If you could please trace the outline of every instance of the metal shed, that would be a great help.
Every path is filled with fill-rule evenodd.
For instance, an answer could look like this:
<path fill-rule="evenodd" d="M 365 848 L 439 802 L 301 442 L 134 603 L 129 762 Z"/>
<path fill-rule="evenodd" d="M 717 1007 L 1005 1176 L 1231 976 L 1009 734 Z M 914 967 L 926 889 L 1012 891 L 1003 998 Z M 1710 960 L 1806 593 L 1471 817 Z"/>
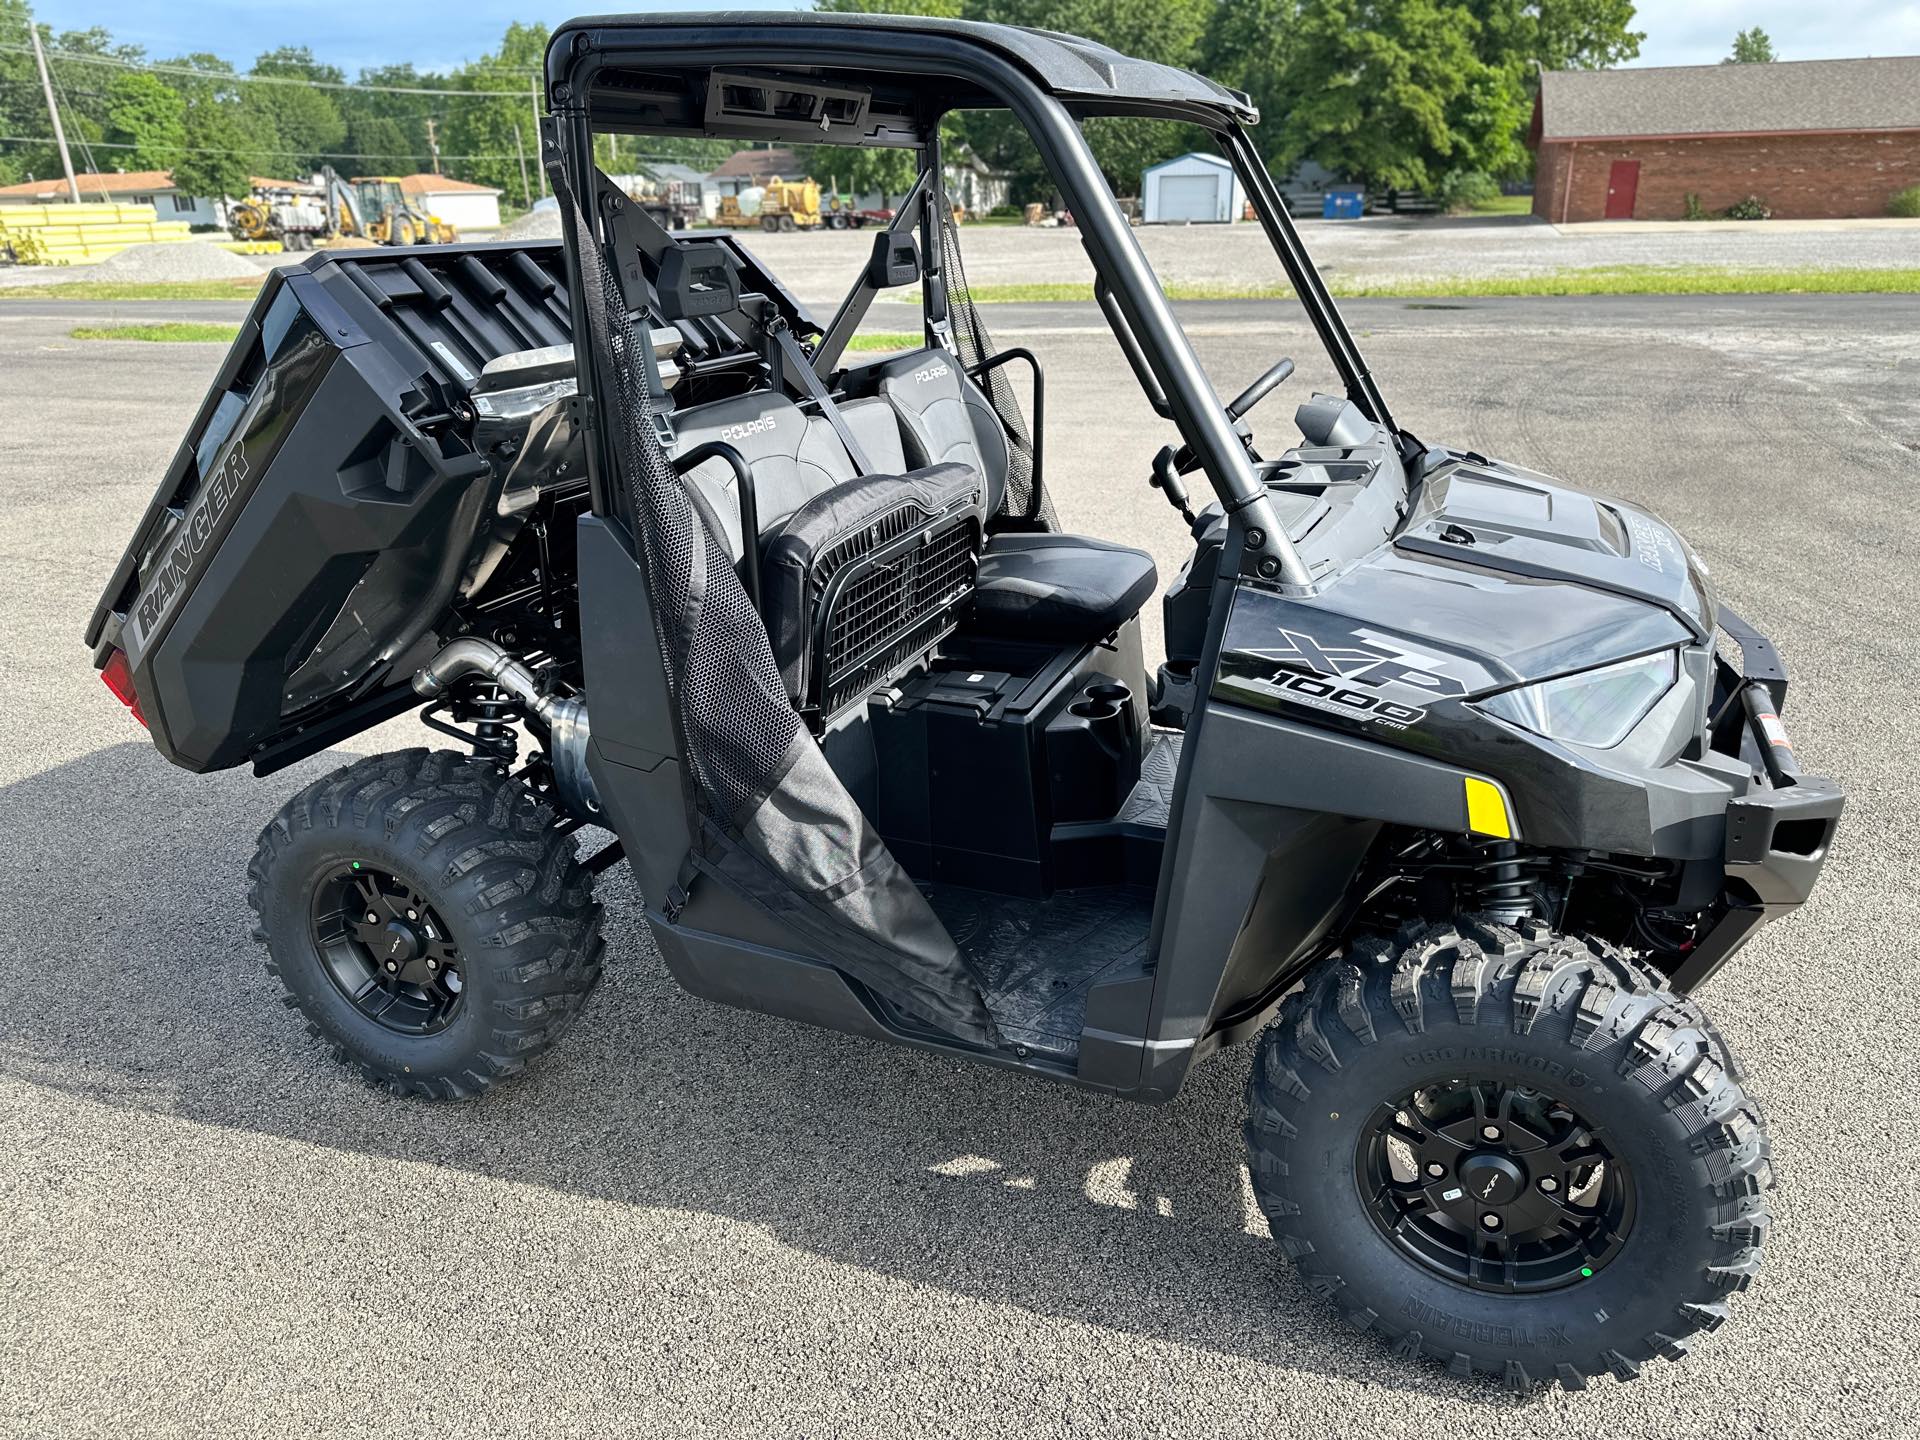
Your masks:
<path fill-rule="evenodd" d="M 1243 213 L 1244 199 L 1239 180 L 1226 158 L 1201 152 L 1191 152 L 1147 168 L 1142 174 L 1141 211 L 1144 223 L 1200 223 L 1233 221 Z"/>

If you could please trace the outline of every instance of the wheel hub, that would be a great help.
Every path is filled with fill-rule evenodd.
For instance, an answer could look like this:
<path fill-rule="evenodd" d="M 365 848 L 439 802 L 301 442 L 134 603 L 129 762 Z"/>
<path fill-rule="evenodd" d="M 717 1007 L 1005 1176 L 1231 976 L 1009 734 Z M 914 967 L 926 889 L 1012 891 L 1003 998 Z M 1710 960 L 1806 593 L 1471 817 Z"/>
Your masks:
<path fill-rule="evenodd" d="M 1424 1267 L 1474 1289 L 1510 1293 L 1549 1290 L 1590 1278 L 1618 1251 L 1631 1225 L 1636 1197 L 1632 1179 L 1598 1132 L 1567 1104 L 1541 1091 L 1490 1082 L 1454 1080 L 1423 1088 L 1376 1111 L 1359 1142 L 1355 1173 L 1363 1200 L 1377 1228 L 1391 1243 Z"/>
<path fill-rule="evenodd" d="M 1504 1207 L 1527 1188 L 1526 1171 L 1503 1154 L 1482 1152 L 1469 1157 L 1459 1167 L 1459 1179 L 1468 1199 L 1481 1206 Z"/>

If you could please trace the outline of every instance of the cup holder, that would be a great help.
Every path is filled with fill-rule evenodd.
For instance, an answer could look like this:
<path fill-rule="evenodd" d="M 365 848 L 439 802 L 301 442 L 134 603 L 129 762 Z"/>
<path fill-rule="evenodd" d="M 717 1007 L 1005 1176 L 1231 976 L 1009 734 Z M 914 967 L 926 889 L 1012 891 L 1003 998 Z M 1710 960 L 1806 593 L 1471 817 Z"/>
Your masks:
<path fill-rule="evenodd" d="M 1164 668 L 1169 676 L 1174 682 L 1183 684 L 1192 682 L 1197 671 L 1199 663 L 1197 659 L 1179 659 L 1167 662 Z"/>
<path fill-rule="evenodd" d="M 1094 722 L 1109 721 L 1117 717 L 1131 697 L 1130 687 L 1119 683 L 1101 683 L 1088 686 L 1084 692 L 1084 698 L 1072 704 L 1068 709 L 1072 715 Z"/>

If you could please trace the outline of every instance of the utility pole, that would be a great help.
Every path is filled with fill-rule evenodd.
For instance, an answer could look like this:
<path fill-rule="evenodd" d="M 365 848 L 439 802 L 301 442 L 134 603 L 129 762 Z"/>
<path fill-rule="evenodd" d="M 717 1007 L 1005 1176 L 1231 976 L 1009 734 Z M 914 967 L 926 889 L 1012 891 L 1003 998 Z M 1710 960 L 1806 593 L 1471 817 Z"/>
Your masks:
<path fill-rule="evenodd" d="M 530 209 L 532 204 L 526 159 L 520 126 L 516 123 L 513 127 L 516 145 L 516 152 L 522 184 L 524 204 Z"/>
<path fill-rule="evenodd" d="M 55 138 L 73 203 L 80 204 L 82 199 L 55 98 L 51 80 L 37 25 L 30 21 L 28 26 L 32 39 L 32 44 Z"/>
<path fill-rule="evenodd" d="M 533 134 L 539 143 L 541 111 L 539 80 L 537 75 L 530 78 L 530 92 L 534 127 Z M 536 166 L 542 182 L 542 193 L 543 197 L 549 193 L 545 167 L 543 162 Z"/>
<path fill-rule="evenodd" d="M 432 160 L 432 170 L 435 175 L 440 175 L 441 169 L 437 139 L 436 118 L 429 115 L 426 119 L 427 136 Z"/>

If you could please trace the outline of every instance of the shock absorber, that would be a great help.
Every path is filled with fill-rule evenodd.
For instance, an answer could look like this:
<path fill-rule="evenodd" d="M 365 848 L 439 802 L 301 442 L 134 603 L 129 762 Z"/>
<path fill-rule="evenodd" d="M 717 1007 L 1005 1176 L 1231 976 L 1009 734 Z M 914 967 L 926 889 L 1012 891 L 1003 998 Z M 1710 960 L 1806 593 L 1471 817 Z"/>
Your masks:
<path fill-rule="evenodd" d="M 1509 924 L 1517 924 L 1532 917 L 1535 909 L 1517 845 L 1511 841 L 1490 841 L 1474 845 L 1473 862 L 1476 907 L 1493 918 Z"/>
<path fill-rule="evenodd" d="M 496 685 L 479 688 L 465 703 L 475 718 L 474 733 L 477 742 L 506 768 L 510 770 L 518 754 L 518 737 L 511 724 L 518 708 L 506 692 Z"/>

